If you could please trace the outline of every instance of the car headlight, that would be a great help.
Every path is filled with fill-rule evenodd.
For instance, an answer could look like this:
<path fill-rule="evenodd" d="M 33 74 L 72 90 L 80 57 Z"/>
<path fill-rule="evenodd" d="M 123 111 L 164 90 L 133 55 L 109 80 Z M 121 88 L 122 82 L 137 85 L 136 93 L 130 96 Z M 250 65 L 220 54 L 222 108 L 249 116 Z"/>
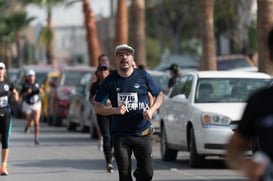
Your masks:
<path fill-rule="evenodd" d="M 226 116 L 213 113 L 203 113 L 202 116 L 201 121 L 202 119 L 202 124 L 205 125 L 218 125 L 225 126 L 230 124 L 231 123 L 231 119 L 230 118 Z"/>

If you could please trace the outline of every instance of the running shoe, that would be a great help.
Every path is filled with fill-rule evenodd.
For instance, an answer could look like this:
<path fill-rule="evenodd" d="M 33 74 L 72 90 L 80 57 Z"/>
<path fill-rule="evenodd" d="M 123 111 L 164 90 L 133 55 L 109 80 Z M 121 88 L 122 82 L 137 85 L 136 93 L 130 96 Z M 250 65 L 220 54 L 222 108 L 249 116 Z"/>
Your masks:
<path fill-rule="evenodd" d="M 113 173 L 114 171 L 113 170 L 113 166 L 110 162 L 110 164 L 107 164 L 107 172 L 109 173 Z"/>
<path fill-rule="evenodd" d="M 139 168 L 138 167 L 133 171 L 133 175 L 136 179 L 138 177 L 139 173 Z"/>
<path fill-rule="evenodd" d="M 6 176 L 8 175 L 8 172 L 6 167 L 2 166 L 0 169 L 0 171 L 1 175 Z"/>
<path fill-rule="evenodd" d="M 39 139 L 35 138 L 34 141 L 35 145 L 39 145 L 40 143 L 39 144 Z"/>
<path fill-rule="evenodd" d="M 24 133 L 27 134 L 29 133 L 29 128 L 26 126 L 24 130 Z"/>

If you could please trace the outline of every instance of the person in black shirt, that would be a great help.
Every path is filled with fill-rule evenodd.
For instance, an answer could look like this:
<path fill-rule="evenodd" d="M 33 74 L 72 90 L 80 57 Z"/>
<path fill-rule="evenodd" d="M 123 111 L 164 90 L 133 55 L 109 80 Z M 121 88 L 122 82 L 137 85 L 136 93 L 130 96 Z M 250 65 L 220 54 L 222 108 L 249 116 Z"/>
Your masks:
<path fill-rule="evenodd" d="M 2 152 L 1 158 L 2 158 L 1 163 L 0 174 L 3 175 L 8 175 L 7 166 L 8 157 L 9 153 L 9 142 L 12 124 L 10 108 L 9 103 L 9 95 L 13 96 L 15 101 L 18 101 L 18 93 L 14 87 L 14 85 L 8 81 L 5 77 L 6 70 L 5 68 L 5 64 L 1 62 L 0 63 L 0 132 L 1 136 Z"/>
<path fill-rule="evenodd" d="M 179 70 L 179 66 L 176 64 L 171 64 L 171 66 L 169 68 L 170 73 L 171 77 L 169 80 L 168 85 L 168 87 L 166 93 L 168 95 L 170 95 L 174 86 L 175 86 L 177 79 L 180 75 Z"/>
<path fill-rule="evenodd" d="M 112 148 L 111 134 L 110 130 L 111 124 L 111 116 L 105 116 L 100 114 L 96 114 L 97 118 L 98 125 L 103 138 L 103 149 L 105 157 L 106 165 L 107 172 L 111 173 L 113 172 L 112 157 L 113 157 Z M 95 82 L 91 85 L 90 96 L 91 103 L 94 105 L 94 98 L 100 86 L 103 81 L 110 73 L 108 65 L 102 64 L 98 66 L 97 71 L 97 81 Z M 110 101 L 108 101 L 108 105 L 110 106 L 111 105 Z"/>
<path fill-rule="evenodd" d="M 273 146 L 272 142 L 273 132 L 273 87 L 271 87 L 263 89 L 257 92 L 250 97 L 248 101 L 242 117 L 239 123 L 238 129 L 236 130 L 230 139 L 227 146 L 227 164 L 232 168 L 242 170 L 246 176 L 252 180 L 266 181 L 266 175 L 270 176 L 269 180 L 272 180 L 272 170 L 270 172 L 270 164 L 272 169 L 273 154 Z M 268 41 L 268 45 L 270 52 L 271 56 L 270 57 L 272 62 L 273 52 L 273 29 L 269 32 Z M 255 152 L 253 157 L 246 158 L 245 154 L 247 150 L 250 150 L 251 146 Z"/>
<path fill-rule="evenodd" d="M 25 129 L 25 133 L 28 133 L 29 127 L 31 127 L 34 122 L 34 141 L 36 145 L 39 145 L 40 128 L 40 124 L 41 106 L 41 99 L 39 94 L 43 91 L 42 90 L 39 83 L 37 82 L 36 81 L 35 77 L 35 73 L 33 70 L 29 70 L 26 72 L 27 80 L 23 85 L 22 89 L 20 92 L 21 97 L 23 98 L 23 102 L 22 109 L 26 116 L 27 121 Z"/>

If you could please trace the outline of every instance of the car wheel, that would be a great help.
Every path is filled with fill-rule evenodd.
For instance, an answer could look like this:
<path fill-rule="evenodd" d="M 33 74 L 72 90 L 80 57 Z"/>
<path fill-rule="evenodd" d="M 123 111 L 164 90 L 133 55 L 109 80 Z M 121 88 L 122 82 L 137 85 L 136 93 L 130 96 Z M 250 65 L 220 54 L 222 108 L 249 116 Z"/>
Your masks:
<path fill-rule="evenodd" d="M 48 120 L 48 125 L 50 126 L 54 125 L 52 123 L 53 120 L 53 116 L 49 115 Z"/>
<path fill-rule="evenodd" d="M 53 125 L 58 127 L 62 126 L 62 121 L 61 117 L 60 117 L 55 114 L 53 116 Z"/>
<path fill-rule="evenodd" d="M 190 143 L 190 148 L 189 152 L 190 150 L 189 160 L 189 164 L 191 168 L 195 168 L 201 166 L 204 161 L 205 157 L 201 155 L 200 155 L 197 153 L 196 144 L 194 132 L 194 129 L 189 130 L 192 132 L 190 132 L 191 134 L 190 141 L 189 145 Z"/>
<path fill-rule="evenodd" d="M 176 160 L 177 154 L 177 150 L 171 149 L 170 149 L 168 145 L 167 140 L 166 132 L 164 126 L 163 128 L 162 126 L 161 131 L 160 148 L 162 160 L 167 161 L 172 161 Z"/>
<path fill-rule="evenodd" d="M 87 117 L 85 115 L 83 110 L 82 109 L 80 116 L 79 125 L 80 123 L 79 128 L 80 126 L 80 131 L 83 133 L 88 133 L 89 131 L 89 126 L 88 128 L 85 124 L 85 122 L 89 121 Z"/>
<path fill-rule="evenodd" d="M 72 117 L 68 115 L 66 123 L 66 126 L 68 131 L 75 131 L 76 129 L 76 124 L 72 122 L 73 117 L 72 119 Z"/>

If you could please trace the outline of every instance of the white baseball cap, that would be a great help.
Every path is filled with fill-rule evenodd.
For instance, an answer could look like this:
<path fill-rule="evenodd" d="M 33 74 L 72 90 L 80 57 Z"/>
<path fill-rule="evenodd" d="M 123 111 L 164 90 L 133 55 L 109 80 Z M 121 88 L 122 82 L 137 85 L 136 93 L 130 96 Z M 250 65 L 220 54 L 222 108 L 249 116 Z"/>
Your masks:
<path fill-rule="evenodd" d="M 31 70 L 27 70 L 26 75 L 28 76 L 32 75 L 35 76 L 35 71 L 30 69 Z"/>
<path fill-rule="evenodd" d="M 126 44 L 120 44 L 122 45 L 117 45 L 115 49 L 115 56 L 119 50 L 125 49 L 129 51 L 130 53 L 134 54 L 134 49 Z"/>
<path fill-rule="evenodd" d="M 5 70 L 5 64 L 2 62 L 0 62 L 0 67 L 4 68 Z"/>

